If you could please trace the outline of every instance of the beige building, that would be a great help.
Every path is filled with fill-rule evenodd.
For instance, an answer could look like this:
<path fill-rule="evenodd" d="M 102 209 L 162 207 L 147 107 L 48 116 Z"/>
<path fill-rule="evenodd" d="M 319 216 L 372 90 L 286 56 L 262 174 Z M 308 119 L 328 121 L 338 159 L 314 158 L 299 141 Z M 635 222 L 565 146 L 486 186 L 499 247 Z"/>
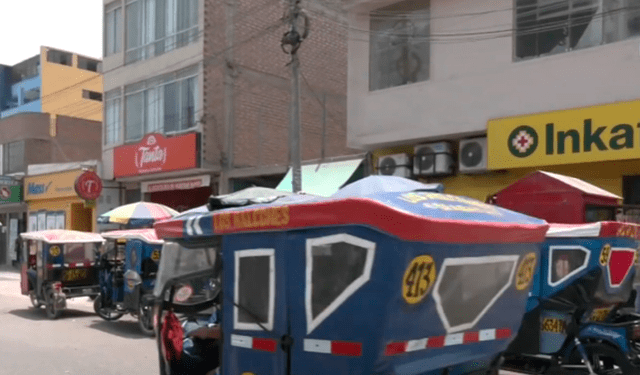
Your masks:
<path fill-rule="evenodd" d="M 640 203 L 640 162 L 639 104 L 640 64 L 640 13 L 637 0 L 569 0 L 545 1 L 503 0 L 487 2 L 475 1 L 383 1 L 353 0 L 349 2 L 348 95 L 348 146 L 374 151 L 374 163 L 382 171 L 429 181 L 443 181 L 447 191 L 483 199 L 531 171 L 541 169 L 567 174 L 587 180 L 624 197 L 628 203 Z"/>

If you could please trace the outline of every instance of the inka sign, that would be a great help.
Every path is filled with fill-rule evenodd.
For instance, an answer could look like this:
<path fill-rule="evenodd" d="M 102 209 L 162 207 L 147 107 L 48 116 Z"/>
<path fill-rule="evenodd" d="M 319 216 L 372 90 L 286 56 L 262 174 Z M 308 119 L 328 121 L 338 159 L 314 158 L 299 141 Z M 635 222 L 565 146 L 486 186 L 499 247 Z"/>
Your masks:
<path fill-rule="evenodd" d="M 195 168 L 199 166 L 198 138 L 196 133 L 191 133 L 185 135 L 167 138 L 160 134 L 151 134 L 147 135 L 137 144 L 118 147 L 114 151 L 114 177 L 121 177 L 131 176 L 179 170 Z"/>
<path fill-rule="evenodd" d="M 488 141 L 488 169 L 499 169 L 593 162 L 613 160 L 640 159 L 640 101 L 614 103 L 604 105 L 508 118 L 489 120 L 487 134 Z"/>

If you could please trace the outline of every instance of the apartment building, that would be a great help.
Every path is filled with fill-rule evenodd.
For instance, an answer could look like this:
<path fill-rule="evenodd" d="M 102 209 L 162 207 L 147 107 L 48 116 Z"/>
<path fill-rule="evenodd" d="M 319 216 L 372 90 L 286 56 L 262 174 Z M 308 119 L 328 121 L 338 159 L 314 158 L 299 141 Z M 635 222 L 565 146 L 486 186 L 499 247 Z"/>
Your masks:
<path fill-rule="evenodd" d="M 211 193 L 226 193 L 251 185 L 276 186 L 288 170 L 290 82 L 289 56 L 282 52 L 279 41 L 287 28 L 282 17 L 286 7 L 279 2 L 234 0 L 226 2 L 207 0 L 104 0 L 104 58 L 105 98 L 103 153 L 106 177 L 123 184 L 128 202 L 142 199 L 165 204 L 180 210 L 204 204 Z M 337 23 L 326 21 L 325 13 L 338 18 L 339 12 L 317 8 L 310 18 L 314 25 L 313 31 L 300 50 L 305 83 L 302 89 L 302 138 L 303 160 L 330 161 L 334 158 L 354 154 L 346 145 L 346 32 Z"/>

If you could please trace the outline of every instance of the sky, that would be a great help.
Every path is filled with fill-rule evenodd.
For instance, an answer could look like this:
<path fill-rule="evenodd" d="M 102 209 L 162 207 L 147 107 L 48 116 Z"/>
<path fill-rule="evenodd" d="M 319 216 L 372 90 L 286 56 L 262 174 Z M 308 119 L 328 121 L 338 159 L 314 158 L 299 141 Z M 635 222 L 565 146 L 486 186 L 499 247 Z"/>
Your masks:
<path fill-rule="evenodd" d="M 46 46 L 80 54 L 89 57 L 102 59 L 102 22 L 103 0 L 0 0 L 0 64 L 10 66 L 36 55 L 40 53 L 40 46 Z"/>

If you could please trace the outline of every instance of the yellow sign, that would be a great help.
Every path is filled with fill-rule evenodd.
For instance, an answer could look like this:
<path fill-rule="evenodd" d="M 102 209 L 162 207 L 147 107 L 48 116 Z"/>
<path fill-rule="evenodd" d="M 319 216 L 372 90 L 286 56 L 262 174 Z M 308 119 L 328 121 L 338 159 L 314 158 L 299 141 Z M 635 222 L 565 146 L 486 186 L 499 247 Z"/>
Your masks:
<path fill-rule="evenodd" d="M 158 250 L 154 250 L 151 255 L 151 259 L 157 262 L 160 258 L 160 252 Z"/>
<path fill-rule="evenodd" d="M 562 333 L 566 333 L 566 323 L 564 320 L 555 318 L 544 318 L 542 324 L 541 329 L 543 332 Z"/>
<path fill-rule="evenodd" d="M 436 275 L 436 270 L 435 263 L 432 257 L 428 255 L 424 255 L 414 258 L 408 267 L 404 275 L 402 283 L 402 291 L 403 297 L 407 303 L 412 304 L 418 303 L 424 299 L 435 283 Z"/>
<path fill-rule="evenodd" d="M 607 266 L 610 257 L 611 251 L 611 247 L 609 244 L 605 244 L 601 252 L 601 254 L 599 260 L 601 266 Z"/>
<path fill-rule="evenodd" d="M 514 168 L 629 159 L 640 159 L 640 153 L 640 112 L 640 100 L 580 108 L 507 118 L 490 120 L 487 127 L 488 149 L 488 169 Z"/>
<path fill-rule="evenodd" d="M 537 262 L 537 258 L 535 253 L 528 253 L 523 259 L 518 268 L 516 275 L 516 290 L 524 290 L 529 286 L 532 279 L 535 273 L 535 267 Z"/>
<path fill-rule="evenodd" d="M 470 198 L 445 194 L 425 192 L 411 192 L 400 195 L 398 198 L 404 201 L 415 204 L 421 203 L 425 208 L 437 209 L 447 211 L 452 211 L 476 213 L 482 213 L 497 216 L 503 216 L 496 207 Z"/>
<path fill-rule="evenodd" d="M 42 175 L 25 177 L 24 182 L 24 195 L 26 201 L 41 199 L 48 199 L 68 197 L 72 197 L 77 195 L 74 188 L 74 185 L 77 177 L 84 172 L 78 168 L 78 170 Z"/>
<path fill-rule="evenodd" d="M 60 255 L 61 251 L 59 246 L 55 245 L 53 246 L 51 246 L 49 250 L 49 253 L 52 257 L 56 257 Z"/>

